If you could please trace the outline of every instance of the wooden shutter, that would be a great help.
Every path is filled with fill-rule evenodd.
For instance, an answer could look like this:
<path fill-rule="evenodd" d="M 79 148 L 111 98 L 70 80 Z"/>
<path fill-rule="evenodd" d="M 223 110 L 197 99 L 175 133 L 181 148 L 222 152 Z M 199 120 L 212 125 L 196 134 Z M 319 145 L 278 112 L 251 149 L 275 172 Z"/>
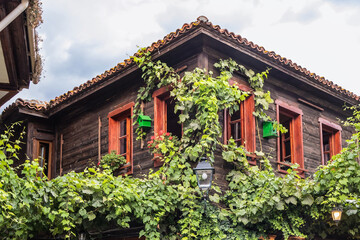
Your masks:
<path fill-rule="evenodd" d="M 243 127 L 242 131 L 244 135 L 244 137 L 243 137 L 246 150 L 251 153 L 255 152 L 256 148 L 256 136 L 255 115 L 254 117 L 253 113 L 255 110 L 254 96 L 252 95 L 251 95 L 244 101 L 243 114 L 242 118 L 244 121 Z"/>

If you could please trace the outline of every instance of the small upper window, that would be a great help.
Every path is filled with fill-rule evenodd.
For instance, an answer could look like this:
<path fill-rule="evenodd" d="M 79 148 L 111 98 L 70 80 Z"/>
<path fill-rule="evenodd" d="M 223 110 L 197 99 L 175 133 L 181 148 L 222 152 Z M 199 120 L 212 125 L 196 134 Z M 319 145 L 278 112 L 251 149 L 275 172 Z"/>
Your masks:
<path fill-rule="evenodd" d="M 255 135 L 255 118 L 253 114 L 254 110 L 254 99 L 251 94 L 245 101 L 241 102 L 239 106 L 239 110 L 230 115 L 227 110 L 224 117 L 225 121 L 224 127 L 225 137 L 225 144 L 227 144 L 227 141 L 232 137 L 237 145 L 238 146 L 243 145 L 248 152 L 252 153 L 256 150 Z"/>
<path fill-rule="evenodd" d="M 39 166 L 43 168 L 43 172 L 42 171 L 39 175 L 42 179 L 44 173 L 50 180 L 52 177 L 52 150 L 52 142 L 50 141 L 46 141 L 34 139 L 35 143 L 34 141 L 35 148 L 35 152 L 34 159 L 38 159 L 39 165 Z"/>
<path fill-rule="evenodd" d="M 154 103 L 154 134 L 158 134 L 161 132 L 167 132 L 172 133 L 172 135 L 176 136 L 180 139 L 182 136 L 182 124 L 179 123 L 179 118 L 180 112 L 175 113 L 175 103 L 174 99 L 170 95 L 171 87 L 166 86 L 157 90 L 153 93 Z M 160 160 L 155 155 L 154 160 L 154 166 L 156 167 L 162 164 Z"/>
<path fill-rule="evenodd" d="M 224 116 L 224 143 L 227 144 L 228 140 L 232 137 L 237 145 L 238 146 L 243 145 L 248 153 L 249 151 L 248 159 L 250 164 L 256 164 L 254 152 L 256 151 L 255 116 L 252 114 L 255 110 L 254 96 L 250 95 L 243 101 L 239 105 L 239 110 L 230 114 L 226 109 Z M 245 84 L 247 82 L 237 78 L 232 78 L 228 83 L 232 85 L 236 85 L 240 89 L 247 92 L 251 92 L 251 88 Z"/>
<path fill-rule="evenodd" d="M 320 128 L 320 142 L 321 150 L 322 164 L 325 165 L 331 160 L 332 156 L 336 155 L 336 154 L 340 153 L 342 147 L 341 146 L 341 126 L 340 126 L 322 118 L 319 118 Z"/>
<path fill-rule="evenodd" d="M 132 116 L 134 103 L 132 102 L 121 107 L 113 111 L 108 114 L 109 122 L 109 153 L 114 150 L 119 154 L 123 156 L 126 160 L 126 164 L 121 169 L 126 169 L 126 173 L 131 174 L 133 169 L 132 148 L 133 148 L 132 143 L 133 143 L 132 138 L 133 134 L 132 133 L 133 129 L 132 125 Z"/>
<path fill-rule="evenodd" d="M 304 172 L 303 145 L 302 120 L 302 111 L 296 107 L 288 105 L 280 100 L 276 100 L 277 112 L 277 121 L 280 123 L 288 130 L 287 133 L 280 134 L 280 136 L 278 139 L 278 168 L 280 172 L 286 172 L 287 169 L 291 167 L 292 164 L 298 164 L 299 166 L 298 170 L 302 175 Z"/>
<path fill-rule="evenodd" d="M 181 138 L 182 134 L 182 125 L 178 123 L 179 119 L 180 112 L 175 113 L 175 103 L 174 99 L 170 95 L 170 88 L 166 86 L 157 90 L 153 93 L 154 101 L 154 130 L 155 134 L 159 134 L 160 131 L 169 132 L 178 137 Z"/>

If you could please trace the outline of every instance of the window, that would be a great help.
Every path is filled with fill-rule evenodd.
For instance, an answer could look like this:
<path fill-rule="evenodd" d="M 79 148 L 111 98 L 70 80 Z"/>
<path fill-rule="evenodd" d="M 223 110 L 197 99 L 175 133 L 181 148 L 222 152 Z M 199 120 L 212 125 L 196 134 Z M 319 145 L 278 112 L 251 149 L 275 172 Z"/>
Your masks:
<path fill-rule="evenodd" d="M 303 150 L 303 144 L 302 121 L 302 111 L 294 106 L 291 106 L 284 102 L 280 100 L 275 101 L 277 108 L 277 121 L 289 130 L 287 133 L 280 134 L 280 136 L 278 139 L 278 171 L 286 173 L 286 170 L 290 168 L 292 164 L 298 164 L 299 166 L 298 170 L 301 176 L 306 170 L 304 169 Z"/>
<path fill-rule="evenodd" d="M 132 148 L 133 142 L 133 137 L 132 116 L 134 103 L 132 102 L 125 105 L 113 111 L 108 114 L 109 122 L 109 153 L 114 150 L 119 154 L 126 158 L 126 164 L 120 169 L 126 169 L 126 174 L 131 174 L 133 170 Z"/>
<path fill-rule="evenodd" d="M 342 147 L 341 144 L 341 132 L 342 128 L 338 125 L 331 122 L 325 119 L 321 118 L 319 118 L 320 128 L 320 139 L 321 153 L 322 165 L 326 165 L 334 155 L 340 153 Z"/>
<path fill-rule="evenodd" d="M 166 86 L 157 90 L 153 93 L 154 101 L 154 120 L 155 118 L 154 127 L 154 133 L 158 134 L 161 131 L 165 132 L 169 132 L 178 137 L 181 138 L 182 134 L 182 125 L 178 123 L 179 119 L 180 112 L 178 111 L 175 115 L 174 111 L 175 107 L 175 103 L 174 99 L 170 95 L 170 90 L 172 89 Z"/>
<path fill-rule="evenodd" d="M 173 135 L 179 138 L 183 137 L 182 136 L 182 125 L 178 123 L 179 119 L 180 112 L 174 113 L 175 105 L 175 101 L 170 95 L 171 87 L 166 86 L 157 90 L 153 93 L 154 103 L 154 133 L 158 135 L 161 131 L 164 132 L 169 132 Z M 159 156 L 154 156 L 154 166 L 156 167 L 162 165 L 161 161 Z"/>
<path fill-rule="evenodd" d="M 50 141 L 41 140 L 35 139 L 34 142 L 34 150 L 35 148 L 34 155 L 33 159 L 38 159 L 39 165 L 39 166 L 43 168 L 43 172 L 42 172 L 38 175 L 42 178 L 43 177 L 43 173 L 50 179 L 52 178 L 52 142 Z"/>
<path fill-rule="evenodd" d="M 224 113 L 224 143 L 227 144 L 228 140 L 232 137 L 237 145 L 238 146 L 243 145 L 248 152 L 251 153 L 255 152 L 256 148 L 255 127 L 255 118 L 253 114 L 255 109 L 254 100 L 254 96 L 250 95 L 246 100 L 240 103 L 239 110 L 230 115 L 227 110 Z M 236 84 L 241 90 L 246 91 L 250 91 L 251 89 L 245 85 L 241 85 L 234 81 L 230 81 L 229 84 Z M 249 162 L 256 165 L 255 155 L 249 153 Z"/>

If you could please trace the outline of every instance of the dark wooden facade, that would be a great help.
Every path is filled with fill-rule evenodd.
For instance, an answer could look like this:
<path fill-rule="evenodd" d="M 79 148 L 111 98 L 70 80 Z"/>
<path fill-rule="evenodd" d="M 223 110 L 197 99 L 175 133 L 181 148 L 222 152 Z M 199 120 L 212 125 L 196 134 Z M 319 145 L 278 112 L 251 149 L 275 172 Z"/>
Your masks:
<path fill-rule="evenodd" d="M 301 149 L 296 153 L 302 155 L 303 163 L 301 167 L 305 169 L 304 176 L 311 176 L 319 165 L 323 164 L 321 147 L 322 135 L 321 128 L 322 118 L 329 125 L 337 126 L 338 118 L 343 120 L 350 114 L 343 111 L 344 102 L 351 105 L 358 103 L 358 97 L 338 90 L 332 84 L 325 84 L 309 75 L 259 51 L 259 50 L 240 43 L 225 31 L 219 30 L 204 19 L 199 19 L 196 25 L 178 30 L 179 34 L 171 38 L 167 36 L 167 43 L 152 50 L 154 59 L 160 59 L 181 72 L 190 71 L 197 67 L 218 73 L 213 66 L 219 59 L 231 58 L 239 63 L 258 72 L 271 68 L 269 78 L 265 82 L 265 90 L 269 90 L 276 103 L 272 104 L 267 112 L 273 119 L 279 119 L 279 107 L 289 106 L 290 110 L 301 116 L 301 120 L 295 120 L 297 134 L 302 136 Z M 89 87 L 77 88 L 70 92 L 49 103 L 39 104 L 15 103 L 3 113 L 3 122 L 10 122 L 16 120 L 24 120 L 27 127 L 26 146 L 26 154 L 31 158 L 37 155 L 38 142 L 51 143 L 51 164 L 49 172 L 52 178 L 72 171 L 80 171 L 88 166 L 95 165 L 100 157 L 109 152 L 109 113 L 116 111 L 121 112 L 121 108 L 128 104 L 135 102 L 138 89 L 143 85 L 140 71 L 134 63 L 126 62 L 126 66 L 103 77 L 99 80 L 90 82 Z M 131 143 L 131 174 L 135 177 L 140 177 L 154 167 L 153 157 L 149 152 L 144 143 L 135 140 L 136 125 L 132 128 Z M 279 157 L 280 145 L 279 138 L 258 138 L 258 133 L 255 129 L 249 133 L 255 135 L 253 150 L 262 150 L 269 155 L 276 171 L 282 172 L 279 166 Z M 222 152 L 218 151 L 215 163 L 216 172 L 214 181 L 221 186 L 226 187 L 225 176 L 229 166 L 220 158 Z M 155 121 L 159 121 L 153 101 L 144 104 L 144 114 L 150 116 Z M 341 146 L 345 147 L 345 140 L 351 136 L 351 129 L 341 127 Z M 239 74 L 235 74 L 235 78 L 246 85 L 246 79 Z M 220 121 L 224 122 L 226 113 L 219 113 Z M 145 143 L 150 139 L 154 129 L 152 128 L 147 136 Z M 262 134 L 262 124 L 258 122 L 260 136 Z M 295 149 L 300 146 L 291 146 Z"/>

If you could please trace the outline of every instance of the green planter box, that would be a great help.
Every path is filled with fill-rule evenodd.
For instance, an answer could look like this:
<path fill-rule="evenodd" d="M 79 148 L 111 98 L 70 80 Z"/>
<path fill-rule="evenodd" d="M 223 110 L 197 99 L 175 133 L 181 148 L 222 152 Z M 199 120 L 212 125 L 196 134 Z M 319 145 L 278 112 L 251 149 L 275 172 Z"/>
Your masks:
<path fill-rule="evenodd" d="M 263 137 L 266 138 L 271 138 L 279 136 L 277 135 L 277 131 L 275 130 L 273 126 L 273 122 L 269 121 L 265 121 L 264 123 L 263 121 Z"/>

